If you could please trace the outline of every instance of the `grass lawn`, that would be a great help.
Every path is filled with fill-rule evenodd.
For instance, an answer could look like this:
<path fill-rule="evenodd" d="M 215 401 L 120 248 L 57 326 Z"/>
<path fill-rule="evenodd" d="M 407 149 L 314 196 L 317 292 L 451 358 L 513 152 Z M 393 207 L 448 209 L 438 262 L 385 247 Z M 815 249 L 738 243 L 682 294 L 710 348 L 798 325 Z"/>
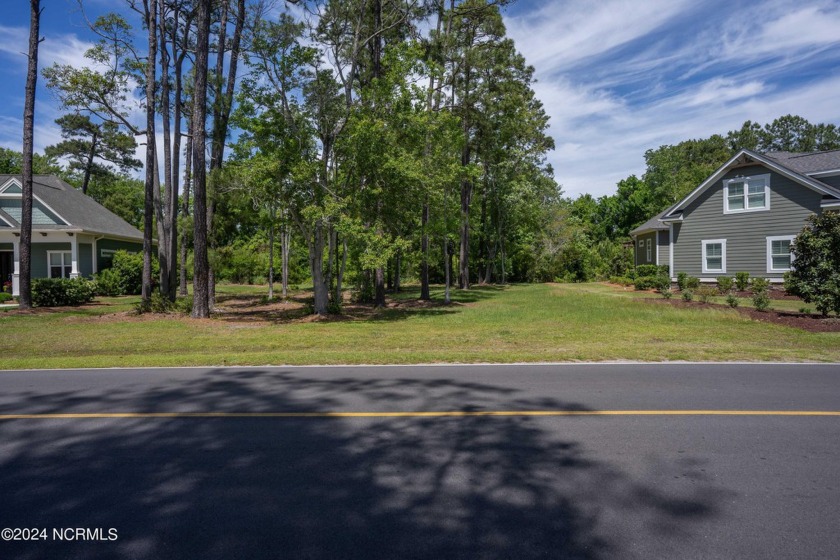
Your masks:
<path fill-rule="evenodd" d="M 0 312 L 2 368 L 114 367 L 128 366 L 315 364 L 617 360 L 699 360 L 840 361 L 840 333 L 817 333 L 751 320 L 733 310 L 722 308 L 685 308 L 643 301 L 649 296 L 601 284 L 563 285 L 542 284 L 476 288 L 467 292 L 453 291 L 454 305 L 413 305 L 418 290 L 411 288 L 394 298 L 389 308 L 321 322 L 304 317 L 300 305 L 268 315 L 259 313 L 259 297 L 266 292 L 264 287 L 219 286 L 221 309 L 238 301 L 245 313 L 223 313 L 209 320 L 196 320 L 180 315 L 133 315 L 129 311 L 138 298 L 102 298 L 87 306 L 66 310 L 38 310 L 34 313 Z M 439 287 L 431 294 L 437 301 L 443 297 Z"/>

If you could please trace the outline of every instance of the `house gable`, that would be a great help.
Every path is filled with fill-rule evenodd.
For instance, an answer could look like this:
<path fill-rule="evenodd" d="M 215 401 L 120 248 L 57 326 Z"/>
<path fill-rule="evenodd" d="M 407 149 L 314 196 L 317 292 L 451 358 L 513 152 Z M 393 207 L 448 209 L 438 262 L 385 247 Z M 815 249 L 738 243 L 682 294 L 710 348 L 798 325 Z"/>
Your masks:
<path fill-rule="evenodd" d="M 22 221 L 22 190 L 20 182 L 16 178 L 12 178 L 0 187 L 0 209 L 18 224 Z M 32 218 L 32 226 L 67 226 L 71 225 L 68 221 L 63 218 L 52 208 L 39 197 L 33 193 Z"/>
<path fill-rule="evenodd" d="M 726 239 L 725 250 L 726 274 L 730 276 L 739 271 L 746 271 L 755 276 L 767 276 L 767 238 L 783 236 L 794 236 L 800 232 L 808 216 L 821 211 L 824 194 L 808 188 L 763 164 L 753 164 L 729 169 L 682 208 L 681 221 L 673 222 L 673 238 L 674 268 L 672 276 L 682 271 L 697 277 L 714 278 L 717 274 L 704 271 L 702 249 L 703 243 L 712 240 Z M 728 180 L 759 175 L 768 175 L 769 198 L 766 210 L 734 213 L 726 213 L 725 185 Z"/>
<path fill-rule="evenodd" d="M 704 192 L 716 185 L 723 179 L 729 177 L 728 174 L 739 169 L 753 169 L 757 166 L 764 167 L 767 171 L 771 171 L 802 187 L 805 187 L 825 197 L 827 205 L 836 201 L 840 203 L 840 190 L 811 177 L 798 173 L 763 155 L 743 148 L 731 158 L 692 192 L 666 211 L 662 220 L 667 222 L 681 219 L 687 206 L 699 199 Z M 744 171 L 745 175 L 750 172 Z"/>

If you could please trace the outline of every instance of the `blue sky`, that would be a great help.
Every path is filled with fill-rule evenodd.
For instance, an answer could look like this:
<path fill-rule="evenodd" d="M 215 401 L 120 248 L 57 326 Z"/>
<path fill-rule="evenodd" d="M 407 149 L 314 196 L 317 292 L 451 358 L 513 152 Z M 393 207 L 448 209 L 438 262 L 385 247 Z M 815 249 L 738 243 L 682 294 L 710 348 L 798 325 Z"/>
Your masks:
<path fill-rule="evenodd" d="M 644 172 L 644 151 L 665 144 L 722 133 L 740 126 L 746 119 L 764 123 L 784 114 L 798 114 L 814 122 L 840 122 L 840 2 L 821 0 L 718 1 L 676 0 L 583 0 L 545 1 L 521 0 L 504 11 L 509 34 L 535 70 L 538 81 L 535 88 L 551 119 L 551 131 L 558 149 L 548 157 L 567 196 L 612 194 L 619 179 Z M 20 150 L 26 58 L 19 53 L 28 47 L 28 1 L 16 0 L 4 4 L 0 28 L 0 145 Z M 42 23 L 41 68 L 55 62 L 83 64 L 83 51 L 94 41 L 84 25 L 76 0 L 41 0 L 45 9 Z M 61 114 L 55 101 L 41 83 L 36 110 L 36 150 L 60 139 L 54 119 Z M 106 11 L 118 1 L 88 0 L 85 7 L 93 16 Z"/>

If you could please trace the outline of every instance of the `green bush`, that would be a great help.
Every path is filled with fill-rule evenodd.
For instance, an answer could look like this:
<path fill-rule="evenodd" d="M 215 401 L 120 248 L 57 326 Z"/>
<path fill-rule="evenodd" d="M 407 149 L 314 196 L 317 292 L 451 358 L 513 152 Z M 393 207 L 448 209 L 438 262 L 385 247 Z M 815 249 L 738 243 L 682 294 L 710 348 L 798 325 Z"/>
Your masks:
<path fill-rule="evenodd" d="M 103 296 L 118 296 L 125 295 L 125 290 L 122 284 L 122 278 L 118 271 L 111 269 L 104 269 L 95 276 L 97 290 L 97 294 Z"/>
<path fill-rule="evenodd" d="M 609 282 L 615 284 L 625 286 L 629 286 L 634 284 L 634 280 L 628 277 L 620 277 L 614 276 L 609 278 Z"/>
<path fill-rule="evenodd" d="M 12 295 L 6 292 L 0 292 L 0 303 L 4 303 L 9 301 L 13 299 Z"/>
<path fill-rule="evenodd" d="M 173 302 L 163 295 L 158 291 L 154 291 L 151 296 L 150 300 L 147 304 L 141 301 L 137 305 L 135 310 L 139 313 L 165 313 L 180 312 L 190 314 L 192 310 L 193 299 L 191 296 L 183 297 L 179 297 Z"/>
<path fill-rule="evenodd" d="M 142 291 L 143 253 L 132 253 L 122 250 L 115 252 L 110 269 L 119 275 L 123 295 L 140 295 Z M 153 288 L 156 284 L 159 277 L 159 266 L 156 258 L 152 258 L 152 278 Z"/>
<path fill-rule="evenodd" d="M 729 293 L 726 299 L 726 303 L 731 307 L 733 308 L 737 308 L 739 304 L 739 300 L 738 299 L 734 294 L 730 293 Z"/>
<path fill-rule="evenodd" d="M 752 279 L 750 283 L 750 290 L 754 293 L 765 292 L 769 291 L 770 283 L 767 279 L 757 277 Z"/>
<path fill-rule="evenodd" d="M 734 284 L 738 291 L 746 291 L 748 287 L 749 283 L 749 278 L 750 276 L 748 272 L 736 272 Z"/>
<path fill-rule="evenodd" d="M 705 285 L 697 289 L 697 295 L 700 302 L 705 303 L 709 303 L 711 297 L 717 294 L 717 289 L 711 286 Z"/>
<path fill-rule="evenodd" d="M 794 267 L 786 277 L 785 286 L 788 293 L 802 298 L 805 302 L 814 304 L 815 308 L 825 317 L 832 311 L 840 316 L 840 212 L 826 211 L 819 215 L 810 216 L 805 227 L 794 240 L 793 245 L 796 259 Z"/>
<path fill-rule="evenodd" d="M 688 276 L 686 280 L 686 288 L 690 290 L 697 290 L 700 286 L 700 281 L 698 277 Z"/>
<path fill-rule="evenodd" d="M 767 290 L 761 290 L 763 291 L 754 292 L 752 299 L 755 309 L 759 311 L 765 311 L 769 309 L 770 303 L 770 299 Z"/>
<path fill-rule="evenodd" d="M 682 299 L 687 302 L 691 302 L 693 299 L 693 291 L 689 289 L 686 289 L 681 292 Z"/>
<path fill-rule="evenodd" d="M 42 278 L 32 280 L 32 304 L 39 307 L 50 307 L 82 305 L 93 300 L 96 290 L 96 283 L 82 278 L 72 279 L 48 279 Z"/>
<path fill-rule="evenodd" d="M 678 288 L 682 291 L 688 289 L 687 282 L 688 274 L 684 272 L 679 272 L 677 275 L 677 282 Z"/>
<path fill-rule="evenodd" d="M 668 270 L 668 266 L 664 265 L 637 265 L 636 270 L 636 276 L 666 276 L 669 274 Z"/>
<path fill-rule="evenodd" d="M 717 281 L 718 291 L 722 294 L 727 294 L 732 290 L 734 281 L 733 282 L 733 278 L 724 276 L 717 277 Z"/>
<path fill-rule="evenodd" d="M 667 300 L 672 298 L 673 294 L 673 291 L 669 288 L 665 288 L 667 289 L 660 290 L 660 294 Z"/>
<path fill-rule="evenodd" d="M 641 276 L 637 277 L 634 284 L 636 290 L 648 290 L 652 289 L 661 290 L 670 288 L 670 278 L 661 275 L 659 276 Z"/>

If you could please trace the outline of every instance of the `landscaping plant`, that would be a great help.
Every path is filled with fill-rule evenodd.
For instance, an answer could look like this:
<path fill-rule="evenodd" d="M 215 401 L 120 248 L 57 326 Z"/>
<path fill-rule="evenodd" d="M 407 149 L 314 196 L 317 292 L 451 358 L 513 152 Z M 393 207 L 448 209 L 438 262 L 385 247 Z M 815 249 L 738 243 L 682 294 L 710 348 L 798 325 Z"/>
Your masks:
<path fill-rule="evenodd" d="M 736 272 L 734 282 L 736 287 L 738 291 L 746 291 L 748 287 L 749 283 L 749 278 L 750 276 L 748 272 Z"/>
<path fill-rule="evenodd" d="M 825 317 L 832 311 L 840 316 L 840 212 L 828 211 L 820 215 L 813 215 L 807 219 L 807 225 L 792 243 L 795 254 L 795 265 L 785 277 L 785 288 L 788 293 L 801 297 L 806 303 L 813 303 L 817 310 Z"/>
<path fill-rule="evenodd" d="M 732 290 L 734 281 L 733 282 L 733 278 L 725 276 L 718 276 L 717 279 L 718 292 L 719 291 L 721 295 L 729 293 Z"/>

